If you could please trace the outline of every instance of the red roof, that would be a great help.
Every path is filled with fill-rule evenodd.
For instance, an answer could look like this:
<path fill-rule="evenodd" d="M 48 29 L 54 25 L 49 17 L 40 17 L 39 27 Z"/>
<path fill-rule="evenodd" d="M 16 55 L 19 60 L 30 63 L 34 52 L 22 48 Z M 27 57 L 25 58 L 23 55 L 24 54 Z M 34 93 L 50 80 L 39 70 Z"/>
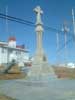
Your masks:
<path fill-rule="evenodd" d="M 0 46 L 6 46 L 6 44 L 4 44 L 0 43 Z"/>
<path fill-rule="evenodd" d="M 20 48 L 23 49 L 25 48 L 21 45 L 17 45 L 16 48 Z"/>
<path fill-rule="evenodd" d="M 14 37 L 9 37 L 9 41 L 16 41 L 16 38 Z"/>

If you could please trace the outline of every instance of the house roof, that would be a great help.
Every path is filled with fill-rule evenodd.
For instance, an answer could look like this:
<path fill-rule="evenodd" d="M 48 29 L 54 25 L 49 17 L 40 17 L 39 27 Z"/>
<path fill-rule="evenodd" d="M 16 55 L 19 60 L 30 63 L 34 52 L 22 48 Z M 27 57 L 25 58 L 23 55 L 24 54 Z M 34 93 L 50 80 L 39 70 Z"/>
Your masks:
<path fill-rule="evenodd" d="M 13 35 L 13 37 L 9 37 L 8 41 L 16 41 L 16 39 Z"/>

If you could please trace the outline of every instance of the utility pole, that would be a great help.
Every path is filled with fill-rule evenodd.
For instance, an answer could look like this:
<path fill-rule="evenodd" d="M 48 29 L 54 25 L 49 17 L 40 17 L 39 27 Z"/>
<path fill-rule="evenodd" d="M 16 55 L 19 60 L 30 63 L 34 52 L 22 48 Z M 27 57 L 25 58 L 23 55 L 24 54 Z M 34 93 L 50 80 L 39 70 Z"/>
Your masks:
<path fill-rule="evenodd" d="M 73 23 L 74 35 L 75 37 L 75 21 L 74 14 L 74 10 L 72 8 L 72 17 Z"/>
<path fill-rule="evenodd" d="M 68 51 L 67 44 L 67 33 L 69 32 L 69 28 L 67 27 L 66 23 L 64 23 L 62 31 L 64 32 L 64 45 L 65 47 L 64 52 L 65 50 L 64 55 L 65 53 L 64 58 L 65 58 L 64 61 L 65 59 L 65 64 L 67 64 Z"/>
<path fill-rule="evenodd" d="M 75 50 L 75 19 L 74 14 L 74 10 L 72 8 L 72 15 L 73 27 L 73 46 Z"/>
<path fill-rule="evenodd" d="M 59 64 L 60 55 L 59 48 L 59 43 L 60 45 L 59 41 L 60 43 L 59 38 L 59 33 L 57 31 L 56 36 L 56 43 L 57 55 L 57 64 Z"/>
<path fill-rule="evenodd" d="M 8 6 L 6 6 L 6 25 L 5 23 L 6 27 L 6 34 L 8 34 L 8 21 L 7 17 L 8 13 Z M 9 48 L 8 46 L 7 53 L 7 65 L 9 62 Z"/>
<path fill-rule="evenodd" d="M 6 33 L 8 33 L 8 18 L 7 20 L 8 16 L 7 18 L 8 12 L 8 6 L 6 6 Z"/>

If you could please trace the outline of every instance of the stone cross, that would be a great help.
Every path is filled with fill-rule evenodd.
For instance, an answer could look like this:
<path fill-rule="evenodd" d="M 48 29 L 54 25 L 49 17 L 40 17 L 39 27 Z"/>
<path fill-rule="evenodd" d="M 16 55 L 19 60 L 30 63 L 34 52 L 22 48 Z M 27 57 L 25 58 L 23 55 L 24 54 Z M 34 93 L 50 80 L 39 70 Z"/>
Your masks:
<path fill-rule="evenodd" d="M 43 60 L 44 55 L 43 50 L 44 52 L 42 43 L 43 33 L 43 26 L 41 25 L 43 25 L 41 20 L 41 16 L 43 13 L 43 12 L 40 7 L 41 6 L 37 6 L 34 10 L 34 11 L 36 14 L 36 19 L 37 17 L 36 22 L 36 28 L 35 28 L 37 39 L 37 41 L 36 48 L 37 46 L 36 51 L 35 58 L 35 62 L 42 62 Z"/>
<path fill-rule="evenodd" d="M 37 6 L 34 10 L 37 15 L 37 18 L 36 25 L 41 24 L 42 24 L 41 18 L 41 14 L 43 14 L 43 12 L 40 7 L 41 6 Z"/>

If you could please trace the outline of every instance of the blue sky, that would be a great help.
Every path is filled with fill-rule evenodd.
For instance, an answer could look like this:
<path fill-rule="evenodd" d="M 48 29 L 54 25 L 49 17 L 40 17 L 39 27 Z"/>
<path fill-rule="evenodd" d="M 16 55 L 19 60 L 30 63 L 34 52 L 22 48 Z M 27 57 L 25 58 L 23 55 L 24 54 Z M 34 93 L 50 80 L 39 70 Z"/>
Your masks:
<path fill-rule="evenodd" d="M 67 19 L 68 26 L 70 27 L 71 31 L 71 33 L 73 33 L 72 24 L 72 18 L 71 11 L 73 7 L 75 11 L 75 0 L 0 0 L 0 12 L 4 13 L 5 15 L 6 10 L 5 10 L 7 5 L 8 7 L 8 15 L 20 18 L 31 21 L 35 23 L 36 19 L 36 16 L 33 10 L 37 5 L 40 5 L 44 12 L 42 19 L 44 25 L 59 29 L 61 29 L 65 19 L 66 21 Z M 0 40 L 7 41 L 7 38 L 12 35 L 16 36 L 17 42 L 19 44 L 25 44 L 25 46 L 29 49 L 30 53 L 30 56 L 33 56 L 35 52 L 36 44 L 36 38 L 35 27 L 32 27 L 9 21 L 8 22 L 8 32 L 6 32 L 6 21 L 2 19 L 0 19 Z M 45 50 L 45 54 L 46 54 L 50 63 L 55 63 L 56 61 L 56 32 L 44 30 L 43 37 L 43 46 Z M 71 41 L 67 47 L 68 49 L 68 54 L 69 54 L 67 58 L 68 58 L 68 61 L 74 61 L 74 51 L 73 44 Z M 60 35 L 60 46 L 62 47 L 64 43 L 64 37 L 63 33 L 61 34 Z M 63 63 L 64 59 L 64 48 L 61 52 L 61 54 L 60 58 Z M 68 40 L 69 39 L 72 37 L 68 36 Z"/>

